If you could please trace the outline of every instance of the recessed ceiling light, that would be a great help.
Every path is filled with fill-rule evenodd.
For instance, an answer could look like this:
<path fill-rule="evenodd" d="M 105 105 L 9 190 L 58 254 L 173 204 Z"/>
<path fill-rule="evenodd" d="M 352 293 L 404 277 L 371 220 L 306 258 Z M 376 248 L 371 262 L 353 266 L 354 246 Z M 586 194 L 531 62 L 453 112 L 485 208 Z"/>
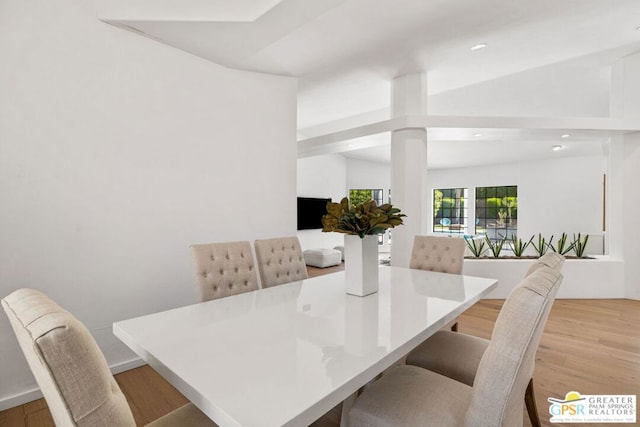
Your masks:
<path fill-rule="evenodd" d="M 558 151 L 563 149 L 565 147 L 562 145 L 553 145 L 552 148 L 553 151 Z"/>
<path fill-rule="evenodd" d="M 354 144 L 348 144 L 349 149 L 350 148 L 354 147 Z"/>
<path fill-rule="evenodd" d="M 561 138 L 568 138 L 572 135 L 570 134 L 565 134 L 561 135 Z"/>
<path fill-rule="evenodd" d="M 475 45 L 470 48 L 471 51 L 479 50 L 487 47 L 487 44 L 485 43 L 480 43 Z"/>
<path fill-rule="evenodd" d="M 482 133 L 476 133 L 472 135 L 475 137 L 481 137 L 482 135 Z"/>

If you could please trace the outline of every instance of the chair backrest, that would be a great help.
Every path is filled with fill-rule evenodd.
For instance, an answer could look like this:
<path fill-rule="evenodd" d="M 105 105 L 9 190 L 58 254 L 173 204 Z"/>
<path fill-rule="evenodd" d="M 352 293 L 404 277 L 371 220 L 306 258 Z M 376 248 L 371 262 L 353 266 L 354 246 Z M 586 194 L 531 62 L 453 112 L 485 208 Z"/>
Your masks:
<path fill-rule="evenodd" d="M 241 242 L 228 242 L 193 245 L 190 247 L 194 276 L 198 286 L 199 300 L 202 302 L 259 289 L 250 243 L 246 241 Z"/>
<path fill-rule="evenodd" d="M 135 422 L 125 397 L 112 375 L 102 353 L 87 328 L 71 314 L 63 309 L 41 292 L 29 289 L 19 289 L 2 300 L 2 305 L 8 316 L 21 348 L 46 400 L 57 427 L 70 426 L 136 426 Z"/>
<path fill-rule="evenodd" d="M 512 291 L 506 300 L 495 323 L 492 338 L 479 364 L 473 386 L 472 400 L 466 414 L 465 426 L 471 427 L 498 426 L 508 427 L 522 425 L 523 417 L 523 398 L 527 385 L 533 374 L 537 348 L 552 305 L 563 277 L 558 270 L 543 266 L 527 277 Z"/>
<path fill-rule="evenodd" d="M 466 245 L 464 238 L 457 238 L 442 236 L 426 236 L 419 235 L 415 236 L 409 268 L 456 274 L 461 274 L 463 269 L 464 253 Z"/>
<path fill-rule="evenodd" d="M 562 255 L 555 252 L 548 252 L 534 262 L 527 271 L 524 277 L 528 276 L 538 269 L 545 266 L 556 269 L 561 269 L 565 261 L 565 257 Z"/>
<path fill-rule="evenodd" d="M 299 241 L 297 237 L 283 237 L 270 239 L 256 240 L 254 244 L 260 274 L 261 284 L 263 288 L 305 279 L 308 278 L 307 270 L 302 251 Z"/>

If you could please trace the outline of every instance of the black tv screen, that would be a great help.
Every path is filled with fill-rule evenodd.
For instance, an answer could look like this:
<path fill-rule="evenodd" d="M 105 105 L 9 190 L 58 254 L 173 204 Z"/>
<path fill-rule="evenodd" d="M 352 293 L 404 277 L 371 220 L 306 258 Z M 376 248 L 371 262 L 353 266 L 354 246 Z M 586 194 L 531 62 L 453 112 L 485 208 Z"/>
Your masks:
<path fill-rule="evenodd" d="M 317 198 L 297 197 L 297 230 L 316 229 L 322 228 L 322 221 L 321 223 L 322 216 L 326 214 L 326 204 L 331 201 L 331 198 Z"/>

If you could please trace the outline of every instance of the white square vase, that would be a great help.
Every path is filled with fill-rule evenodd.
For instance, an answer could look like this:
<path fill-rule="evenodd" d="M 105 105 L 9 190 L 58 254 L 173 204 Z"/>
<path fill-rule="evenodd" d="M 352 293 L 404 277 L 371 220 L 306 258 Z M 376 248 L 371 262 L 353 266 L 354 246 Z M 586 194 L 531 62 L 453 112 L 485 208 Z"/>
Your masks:
<path fill-rule="evenodd" d="M 379 268 L 378 253 L 378 239 L 376 235 L 368 235 L 363 239 L 356 235 L 345 235 L 344 243 L 345 255 L 345 267 L 346 289 L 347 294 L 359 296 L 364 296 L 372 294 L 378 291 L 378 272 Z"/>

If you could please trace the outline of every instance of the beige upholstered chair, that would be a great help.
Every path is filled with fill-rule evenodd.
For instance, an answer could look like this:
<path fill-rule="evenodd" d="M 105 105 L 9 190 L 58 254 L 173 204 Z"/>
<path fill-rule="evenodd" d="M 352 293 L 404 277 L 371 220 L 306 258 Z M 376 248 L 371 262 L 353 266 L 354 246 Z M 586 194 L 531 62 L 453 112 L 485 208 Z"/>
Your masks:
<path fill-rule="evenodd" d="M 410 264 L 410 268 L 454 274 L 462 274 L 464 255 L 466 244 L 464 238 L 454 238 L 446 236 L 427 236 L 415 235 Z M 455 320 L 446 326 L 453 331 L 458 331 L 458 322 Z"/>
<path fill-rule="evenodd" d="M 297 237 L 285 237 L 261 240 L 256 240 L 254 244 L 260 274 L 261 286 L 264 288 L 291 282 L 301 280 L 308 278 L 306 266 L 300 244 Z"/>
<path fill-rule="evenodd" d="M 556 269 L 561 270 L 565 261 L 565 257 L 555 252 L 547 252 L 546 254 L 534 261 L 527 271 L 524 277 L 528 276 L 538 269 L 544 266 Z"/>
<path fill-rule="evenodd" d="M 423 236 L 419 235 L 415 236 L 409 268 L 456 274 L 461 274 L 463 267 L 465 245 L 465 240 L 461 238 L 456 238 L 441 236 Z"/>
<path fill-rule="evenodd" d="M 2 300 L 2 305 L 8 316 L 21 348 L 47 402 L 56 426 L 118 427 L 135 426 L 135 421 L 126 399 L 112 375 L 104 357 L 87 328 L 71 314 L 63 309 L 41 292 L 29 289 L 19 289 Z M 148 425 L 155 427 L 184 426 L 213 426 L 217 425 L 191 404 L 187 404 Z"/>
<path fill-rule="evenodd" d="M 457 380 L 469 385 L 473 385 L 475 370 L 490 342 L 489 340 L 463 334 L 455 334 L 444 331 L 439 331 L 409 354 L 406 359 L 406 363 L 427 369 Z M 525 277 L 529 276 L 539 269 L 545 267 L 561 272 L 565 258 L 561 255 L 554 253 L 548 253 L 532 263 Z M 533 427 L 541 426 L 535 401 L 533 381 L 531 378 L 525 391 L 525 403 L 529 417 Z"/>
<path fill-rule="evenodd" d="M 207 301 L 228 296 L 251 291 L 259 289 L 250 243 L 247 240 L 242 242 L 229 242 L 194 245 L 190 246 L 194 276 L 198 286 L 199 296 L 199 301 Z"/>
<path fill-rule="evenodd" d="M 443 349 L 429 363 L 435 370 L 409 365 L 395 368 L 367 388 L 355 402 L 349 413 L 350 427 L 405 426 L 460 426 L 477 427 L 496 426 L 513 427 L 522 425 L 523 396 L 534 370 L 535 354 L 550 310 L 562 279 L 558 270 L 543 266 L 523 280 L 511 293 L 505 302 L 496 322 L 491 341 L 487 343 L 479 339 L 447 331 L 439 331 L 428 342 L 434 350 Z M 435 372 L 436 366 L 440 366 L 440 370 L 443 374 Z"/>

